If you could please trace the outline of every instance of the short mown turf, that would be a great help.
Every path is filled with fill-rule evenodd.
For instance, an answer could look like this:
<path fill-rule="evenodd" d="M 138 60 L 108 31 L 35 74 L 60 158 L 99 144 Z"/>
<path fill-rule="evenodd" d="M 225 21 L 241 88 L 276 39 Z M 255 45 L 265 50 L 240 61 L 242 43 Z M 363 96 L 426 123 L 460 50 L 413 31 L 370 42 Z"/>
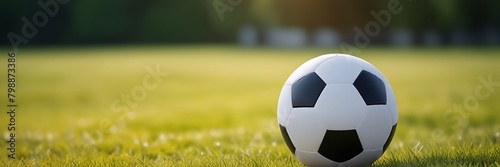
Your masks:
<path fill-rule="evenodd" d="M 280 90 L 287 77 L 302 63 L 316 56 L 339 50 L 311 49 L 279 50 L 262 48 L 258 49 L 244 49 L 225 46 L 136 46 L 128 47 L 22 49 L 18 54 L 17 71 L 18 79 L 16 97 L 19 105 L 16 117 L 16 160 L 9 160 L 6 142 L 0 145 L 0 166 L 277 166 L 303 166 L 289 151 L 281 137 L 276 119 L 276 106 Z M 392 84 L 399 107 L 399 119 L 398 128 L 389 149 L 373 166 L 500 166 L 500 87 L 481 88 L 479 98 L 477 90 L 489 76 L 495 82 L 500 82 L 500 50 L 488 48 L 442 49 L 402 49 L 370 48 L 356 54 L 379 68 Z M 5 141 L 9 139 L 7 128 L 8 115 L 2 112 L 0 129 Z M 157 68 L 169 76 L 149 76 L 151 71 Z M 6 69 L 6 53 L 0 65 Z M 7 88 L 7 83 L 2 80 L 0 87 Z M 1 89 L 0 94 L 6 96 L 6 89 Z M 1 70 L 1 75 L 6 77 L 6 70 Z"/>

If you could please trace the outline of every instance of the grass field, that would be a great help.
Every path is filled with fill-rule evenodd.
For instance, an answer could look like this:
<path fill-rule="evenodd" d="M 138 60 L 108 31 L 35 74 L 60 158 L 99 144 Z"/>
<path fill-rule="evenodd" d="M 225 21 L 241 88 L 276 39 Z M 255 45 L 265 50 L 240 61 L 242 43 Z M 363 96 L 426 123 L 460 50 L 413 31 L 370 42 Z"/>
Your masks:
<path fill-rule="evenodd" d="M 6 142 L 2 142 L 0 152 L 0 166 L 278 166 L 302 166 L 286 148 L 277 126 L 276 107 L 280 89 L 291 71 L 310 58 L 336 50 L 307 49 L 303 50 L 245 49 L 222 46 L 165 47 L 54 48 L 22 49 L 18 54 L 17 64 L 18 86 L 16 91 L 18 104 L 16 124 L 16 160 L 9 160 Z M 390 147 L 373 166 L 500 166 L 500 87 L 495 87 L 491 90 L 483 89 L 481 93 L 490 96 L 477 98 L 476 88 L 482 84 L 480 77 L 487 79 L 490 74 L 493 81 L 500 82 L 500 49 L 394 49 L 372 48 L 356 55 L 369 61 L 380 69 L 392 84 L 399 107 L 399 121 L 397 131 Z M 142 81 L 150 75 L 147 68 L 157 69 L 169 75 L 156 80 L 149 78 L 150 87 L 146 90 Z M 9 139 L 7 128 L 8 115 L 3 112 L 0 116 L 0 131 L 5 141 Z M 470 107 L 462 110 L 453 110 L 454 105 L 464 105 Z M 2 101 L 6 102 L 6 89 L 1 89 Z M 0 65 L 5 69 L 7 56 L 5 54 Z M 0 87 L 6 88 L 6 81 L 2 80 Z M 0 70 L 1 76 L 6 76 L 6 70 Z M 470 99 L 478 99 L 476 103 Z"/>

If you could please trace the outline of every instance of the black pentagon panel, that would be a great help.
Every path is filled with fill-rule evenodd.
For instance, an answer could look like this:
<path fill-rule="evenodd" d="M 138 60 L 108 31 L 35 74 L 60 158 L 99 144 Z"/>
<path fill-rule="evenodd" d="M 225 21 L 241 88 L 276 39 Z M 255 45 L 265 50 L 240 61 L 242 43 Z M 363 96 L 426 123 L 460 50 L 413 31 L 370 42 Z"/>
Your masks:
<path fill-rule="evenodd" d="M 392 128 L 389 136 L 383 147 L 383 151 L 384 153 L 390 144 L 394 135 L 396 130 L 397 124 L 395 124 Z"/>
<path fill-rule="evenodd" d="M 344 162 L 351 159 L 359 154 L 364 150 L 359 139 L 357 132 L 354 130 L 337 131 L 331 130 L 327 130 L 327 131 L 318 151 L 318 153 L 331 160 L 337 162 Z"/>
<path fill-rule="evenodd" d="M 294 155 L 296 149 L 291 140 L 285 127 L 280 124 L 279 123 L 280 130 L 283 137 L 287 146 Z"/>
<path fill-rule="evenodd" d="M 294 108 L 305 107 L 314 107 L 321 93 L 326 86 L 326 83 L 314 72 L 308 74 L 301 78 L 292 85 L 292 105 Z"/>
<path fill-rule="evenodd" d="M 353 84 L 356 88 L 360 94 L 367 105 L 385 105 L 387 100 L 387 95 L 384 82 L 379 78 L 375 75 L 367 71 L 363 70 L 361 72 L 356 79 Z"/>

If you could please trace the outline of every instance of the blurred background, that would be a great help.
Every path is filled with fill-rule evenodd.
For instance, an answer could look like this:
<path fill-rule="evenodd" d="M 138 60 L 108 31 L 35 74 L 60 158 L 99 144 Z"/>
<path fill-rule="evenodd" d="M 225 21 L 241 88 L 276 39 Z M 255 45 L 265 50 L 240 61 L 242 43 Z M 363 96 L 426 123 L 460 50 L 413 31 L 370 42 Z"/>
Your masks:
<path fill-rule="evenodd" d="M 340 43 L 354 44 L 356 32 L 353 28 L 358 27 L 362 30 L 371 26 L 371 31 L 378 34 L 369 37 L 369 43 L 379 45 L 412 46 L 485 45 L 498 45 L 500 41 L 500 2 L 495 0 L 442 0 L 438 1 L 426 0 L 413 1 L 409 0 L 380 0 L 367 2 L 362 0 L 344 1 L 318 0 L 309 2 L 276 0 L 272 1 L 262 0 L 220 0 L 188 1 L 172 0 L 164 1 L 156 0 L 134 1 L 113 0 L 109 1 L 87 0 L 85 1 L 71 1 L 66 4 L 60 4 L 57 15 L 49 19 L 48 24 L 41 29 L 35 38 L 29 41 L 29 46 L 54 44 L 61 45 L 133 44 L 174 44 L 227 43 L 248 46 L 293 47 L 339 47 Z M 12 32 L 19 34 L 24 23 L 20 18 L 25 17 L 31 20 L 35 12 L 42 10 L 39 4 L 31 1 L 4 1 L 0 1 L 0 33 L 5 34 Z M 378 13 L 383 10 L 387 11 L 391 6 L 395 6 L 396 13 L 392 12 L 389 19 L 384 15 L 375 16 L 371 11 Z M 0 45 L 9 45 L 9 39 L 2 38 Z M 379 27 L 370 25 L 371 20 L 377 22 Z"/>

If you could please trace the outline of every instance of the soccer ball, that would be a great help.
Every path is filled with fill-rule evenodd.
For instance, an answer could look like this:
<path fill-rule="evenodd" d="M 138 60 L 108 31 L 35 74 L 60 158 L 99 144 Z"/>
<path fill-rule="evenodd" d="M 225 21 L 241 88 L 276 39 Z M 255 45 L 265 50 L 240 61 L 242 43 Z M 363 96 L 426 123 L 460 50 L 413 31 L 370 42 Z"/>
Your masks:
<path fill-rule="evenodd" d="M 277 116 L 280 129 L 286 144 L 299 161 L 308 166 L 364 166 L 372 164 L 383 154 L 389 145 L 395 132 L 398 119 L 397 105 L 391 86 L 381 72 L 368 62 L 354 56 L 342 54 L 328 54 L 317 57 L 306 62 L 293 72 L 284 85 L 279 98 Z"/>

